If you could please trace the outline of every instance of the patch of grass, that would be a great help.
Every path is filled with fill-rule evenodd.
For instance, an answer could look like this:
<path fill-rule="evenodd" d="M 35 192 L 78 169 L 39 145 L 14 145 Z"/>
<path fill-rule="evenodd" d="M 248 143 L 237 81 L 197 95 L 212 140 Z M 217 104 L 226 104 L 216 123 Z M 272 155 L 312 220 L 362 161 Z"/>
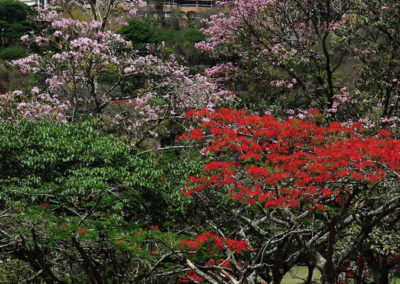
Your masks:
<path fill-rule="evenodd" d="M 304 283 L 305 279 L 306 279 L 308 274 L 308 270 L 306 266 L 296 266 L 286 273 L 281 283 L 284 284 L 300 284 Z M 320 283 L 321 275 L 319 270 L 315 268 L 313 275 L 313 279 L 316 283 Z M 396 277 L 392 279 L 391 278 L 390 284 L 400 284 L 400 277 Z"/>
<path fill-rule="evenodd" d="M 390 280 L 392 281 L 389 283 L 394 284 L 400 284 L 400 278 L 398 277 L 396 277 Z"/>
<path fill-rule="evenodd" d="M 304 280 L 306 280 L 308 273 L 308 268 L 305 266 L 296 266 L 286 273 L 281 283 L 284 284 L 295 284 L 304 283 Z M 317 282 L 320 281 L 321 275 L 318 269 L 314 269 L 313 278 L 313 280 Z"/>

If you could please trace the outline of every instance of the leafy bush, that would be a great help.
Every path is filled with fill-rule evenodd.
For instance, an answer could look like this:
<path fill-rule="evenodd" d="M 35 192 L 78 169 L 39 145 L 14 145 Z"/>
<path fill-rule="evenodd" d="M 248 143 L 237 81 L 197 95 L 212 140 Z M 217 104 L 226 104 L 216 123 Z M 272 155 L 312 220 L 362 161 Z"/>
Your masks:
<path fill-rule="evenodd" d="M 13 47 L 8 47 L 0 50 L 0 60 L 6 61 L 11 60 L 17 59 L 26 56 L 26 50 L 23 48 L 15 46 L 11 46 Z"/>
<path fill-rule="evenodd" d="M 134 271 L 132 262 L 152 256 L 152 248 L 143 252 L 132 249 L 132 242 L 139 246 L 154 235 L 161 234 L 159 230 L 139 236 L 132 234 L 152 224 L 158 224 L 164 228 L 176 225 L 183 213 L 186 198 L 179 193 L 187 176 L 198 169 L 196 162 L 183 163 L 179 164 L 167 159 L 150 156 L 143 158 L 137 156 L 124 144 L 111 136 L 105 136 L 98 131 L 94 120 L 75 125 L 59 124 L 48 122 L 34 123 L 23 121 L 17 126 L 6 124 L 0 125 L 0 212 L 8 212 L 9 216 L 3 216 L 0 228 L 8 236 L 0 240 L 0 244 L 6 253 L 0 257 L 1 262 L 7 258 L 25 260 L 37 272 L 36 261 L 49 266 L 52 259 L 57 258 L 57 265 L 44 271 L 41 277 L 47 281 L 54 280 L 58 283 L 65 281 L 75 281 L 77 276 L 85 283 L 90 274 L 84 271 L 85 253 L 80 248 L 85 247 L 96 260 L 104 264 L 104 270 L 98 272 L 99 278 L 112 279 L 109 268 L 120 264 L 128 275 Z M 30 248 L 23 245 L 25 241 L 29 243 L 35 242 L 39 246 L 33 258 Z M 105 248 L 110 252 L 103 254 Z M 71 256 L 75 260 L 70 263 Z M 72 267 L 70 271 L 64 267 Z"/>
<path fill-rule="evenodd" d="M 206 64 L 211 60 L 206 56 L 200 52 L 194 47 L 196 43 L 203 41 L 206 37 L 199 29 L 195 28 L 187 28 L 180 30 L 169 29 L 163 28 L 158 28 L 157 32 L 160 38 L 160 41 L 164 41 L 167 47 L 173 49 L 174 53 L 185 58 L 186 63 L 190 66 L 194 66 Z"/>
<path fill-rule="evenodd" d="M 128 25 L 121 28 L 118 32 L 127 40 L 131 41 L 136 50 L 142 51 L 146 51 L 146 45 L 150 43 L 159 43 L 159 38 L 149 24 L 149 23 L 136 20 L 128 20 Z"/>
<path fill-rule="evenodd" d="M 19 1 L 13 0 L 0 0 L 0 31 L 2 28 L 1 40 L 2 44 L 7 47 L 11 45 L 20 43 L 20 37 L 25 34 L 32 29 L 32 25 L 28 21 L 28 17 L 32 12 L 30 7 L 23 3 Z"/>
<path fill-rule="evenodd" d="M 111 136 L 103 136 L 95 128 L 95 123 L 91 121 L 76 125 L 53 124 L 49 121 L 36 124 L 24 122 L 16 127 L 9 125 L 1 125 L 0 148 L 1 167 L 0 182 L 1 188 L 0 199 L 10 204 L 19 201 L 31 205 L 39 205 L 46 202 L 59 204 L 61 212 L 69 212 L 69 208 L 93 208 L 101 215 L 124 211 L 124 219 L 131 221 L 146 220 L 161 221 L 161 216 L 166 217 L 163 207 L 167 205 L 166 199 L 170 198 L 170 194 L 176 198 L 180 191 L 173 193 L 174 187 L 179 186 L 163 180 L 164 177 L 176 174 L 177 177 L 182 176 L 190 165 L 180 171 L 176 167 L 171 169 L 159 159 L 154 157 L 149 157 L 145 159 L 134 156 L 128 147 Z"/>

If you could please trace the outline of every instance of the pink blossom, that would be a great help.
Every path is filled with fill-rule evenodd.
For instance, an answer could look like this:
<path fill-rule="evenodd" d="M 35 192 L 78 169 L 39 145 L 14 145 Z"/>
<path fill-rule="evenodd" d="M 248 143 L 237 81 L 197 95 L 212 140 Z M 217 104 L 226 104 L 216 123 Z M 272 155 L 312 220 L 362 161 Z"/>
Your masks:
<path fill-rule="evenodd" d="M 35 41 L 37 45 L 42 47 L 47 45 L 49 43 L 49 39 L 48 38 L 44 38 L 44 37 L 39 36 L 35 38 Z"/>
<path fill-rule="evenodd" d="M 156 132 L 150 131 L 149 132 L 149 133 L 152 137 L 157 138 L 158 138 L 158 134 Z"/>
<path fill-rule="evenodd" d="M 23 43 L 24 43 L 28 42 L 29 38 L 29 36 L 27 35 L 22 35 L 24 36 L 20 36 L 22 37 L 20 38 Z"/>
<path fill-rule="evenodd" d="M 35 94 L 34 95 L 39 93 L 39 88 L 35 86 L 35 87 L 32 88 L 31 93 L 31 94 Z"/>
<path fill-rule="evenodd" d="M 127 74 L 133 73 L 135 70 L 134 66 L 128 66 L 130 67 L 126 67 L 124 70 L 124 73 Z"/>
<path fill-rule="evenodd" d="M 23 93 L 23 92 L 19 90 L 16 90 L 12 92 L 12 96 L 15 97 L 20 97 Z"/>

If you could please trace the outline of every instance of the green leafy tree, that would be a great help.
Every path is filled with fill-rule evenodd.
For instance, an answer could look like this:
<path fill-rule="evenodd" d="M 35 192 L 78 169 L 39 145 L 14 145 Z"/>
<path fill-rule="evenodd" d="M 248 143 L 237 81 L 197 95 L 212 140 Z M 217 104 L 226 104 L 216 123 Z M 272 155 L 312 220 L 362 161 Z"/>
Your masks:
<path fill-rule="evenodd" d="M 147 44 L 158 43 L 159 39 L 155 32 L 152 28 L 149 23 L 132 19 L 128 21 L 128 25 L 121 28 L 119 32 L 125 39 L 132 42 L 134 48 L 145 53 Z"/>
<path fill-rule="evenodd" d="M 159 28 L 157 31 L 161 40 L 164 41 L 167 47 L 172 49 L 177 56 L 183 57 L 186 63 L 191 67 L 204 65 L 211 64 L 211 59 L 205 54 L 194 48 L 195 44 L 200 42 L 206 39 L 206 37 L 198 28 L 192 27 L 183 29 L 177 30 L 165 28 Z"/>
<path fill-rule="evenodd" d="M 21 36 L 32 30 L 32 26 L 29 22 L 29 16 L 32 12 L 29 6 L 19 1 L 13 0 L 0 0 L 0 47 L 7 47 L 13 45 L 19 44 Z"/>
<path fill-rule="evenodd" d="M 178 245 L 177 237 L 167 230 L 175 228 L 184 212 L 185 199 L 178 190 L 188 174 L 196 172 L 197 167 L 195 162 L 171 166 L 173 161 L 150 156 L 145 158 L 134 154 L 125 144 L 110 136 L 105 136 L 96 130 L 96 123 L 89 121 L 75 125 L 58 124 L 47 122 L 34 123 L 23 121 L 18 125 L 0 124 L 0 217 L 2 221 L 0 227 L 0 245 L 2 249 L 1 261 L 14 260 L 21 260 L 29 264 L 37 277 L 49 283 L 103 283 L 114 280 L 121 279 L 148 283 L 149 271 L 156 271 L 158 264 L 158 253 L 163 247 L 168 250 Z M 160 224 L 161 231 L 151 224 Z"/>
<path fill-rule="evenodd" d="M 26 51 L 24 48 L 16 46 L 11 46 L 13 47 L 7 47 L 3 49 L 0 50 L 0 60 L 2 60 L 4 61 L 17 59 L 26 56 Z"/>

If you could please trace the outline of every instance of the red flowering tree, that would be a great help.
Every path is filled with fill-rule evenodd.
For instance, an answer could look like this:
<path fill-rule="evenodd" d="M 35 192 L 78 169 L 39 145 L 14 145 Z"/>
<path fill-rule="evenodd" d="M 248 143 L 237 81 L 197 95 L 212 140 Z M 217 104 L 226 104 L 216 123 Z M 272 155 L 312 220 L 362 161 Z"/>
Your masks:
<path fill-rule="evenodd" d="M 249 114 L 242 110 L 221 109 L 213 114 L 205 110 L 188 112 L 187 116 L 201 122 L 201 129 L 195 129 L 179 138 L 206 142 L 203 152 L 211 161 L 205 165 L 203 176 L 191 177 L 182 193 L 203 200 L 212 196 L 223 200 L 222 204 L 209 202 L 207 211 L 208 223 L 221 238 L 229 231 L 229 237 L 246 241 L 247 254 L 239 260 L 233 257 L 228 260 L 237 269 L 224 270 L 220 264 L 219 269 L 225 271 L 217 273 L 200 263 L 189 265 L 198 275 L 210 277 L 217 283 L 222 274 L 227 283 L 239 283 L 247 278 L 255 280 L 258 274 L 270 283 L 280 283 L 285 272 L 295 265 L 306 263 L 310 269 L 309 284 L 314 266 L 322 271 L 322 283 L 335 283 L 342 272 L 347 260 L 354 255 L 362 252 L 362 247 L 374 229 L 387 220 L 400 208 L 399 178 L 400 142 L 392 138 L 390 132 L 383 130 L 375 137 L 364 135 L 360 122 L 345 128 L 335 121 L 326 127 L 318 126 L 316 122 L 320 116 L 319 111 L 309 110 L 315 117 L 311 122 L 294 119 L 279 121 L 269 115 L 261 116 Z M 230 216 L 225 215 L 230 221 L 229 225 L 220 218 L 223 214 L 218 212 L 221 208 L 230 210 Z"/>

